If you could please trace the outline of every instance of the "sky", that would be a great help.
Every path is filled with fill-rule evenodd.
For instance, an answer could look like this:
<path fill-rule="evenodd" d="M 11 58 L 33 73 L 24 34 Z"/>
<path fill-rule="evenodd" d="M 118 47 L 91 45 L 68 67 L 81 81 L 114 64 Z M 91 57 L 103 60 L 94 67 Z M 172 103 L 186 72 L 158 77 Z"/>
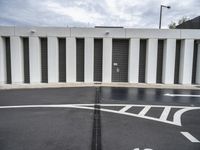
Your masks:
<path fill-rule="evenodd" d="M 168 28 L 168 26 L 172 21 L 176 22 L 183 17 L 193 18 L 200 15 L 200 0 L 0 0 L 0 25 L 11 26 L 9 25 L 22 26 L 43 26 L 74 27 L 83 27 L 106 26 L 121 26 L 131 28 L 158 28 L 159 20 L 160 5 L 170 5 L 171 9 L 163 8 L 162 21 L 162 28 Z"/>

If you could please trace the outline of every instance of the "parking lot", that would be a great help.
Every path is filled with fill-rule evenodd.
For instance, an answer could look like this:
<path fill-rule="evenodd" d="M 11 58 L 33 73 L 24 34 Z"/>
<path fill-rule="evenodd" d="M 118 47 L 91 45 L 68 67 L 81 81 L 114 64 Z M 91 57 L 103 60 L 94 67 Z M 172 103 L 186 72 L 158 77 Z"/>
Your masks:
<path fill-rule="evenodd" d="M 83 87 L 81 88 L 70 88 L 30 89 L 0 90 L 0 150 L 91 150 L 173 150 L 200 150 L 200 91 L 196 90 L 148 89 L 138 88 Z"/>

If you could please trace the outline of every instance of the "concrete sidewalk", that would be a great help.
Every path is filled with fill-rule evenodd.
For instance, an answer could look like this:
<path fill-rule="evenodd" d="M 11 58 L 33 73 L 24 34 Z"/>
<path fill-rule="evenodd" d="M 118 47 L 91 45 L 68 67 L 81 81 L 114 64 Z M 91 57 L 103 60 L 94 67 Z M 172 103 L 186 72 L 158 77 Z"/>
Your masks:
<path fill-rule="evenodd" d="M 24 89 L 31 88 L 29 89 L 40 88 L 51 88 L 76 87 L 123 87 L 148 88 L 168 89 L 187 89 L 200 90 L 200 85 L 190 85 L 172 84 L 154 84 L 136 83 L 120 83 L 114 82 L 116 83 L 49 83 L 25 84 L 0 84 L 0 90 L 9 89 Z"/>

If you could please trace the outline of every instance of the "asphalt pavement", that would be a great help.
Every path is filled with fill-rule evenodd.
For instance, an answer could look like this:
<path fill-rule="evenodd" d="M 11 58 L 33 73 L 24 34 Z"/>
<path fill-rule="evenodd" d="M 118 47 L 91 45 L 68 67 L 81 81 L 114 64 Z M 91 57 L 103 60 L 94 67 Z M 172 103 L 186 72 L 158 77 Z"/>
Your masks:
<path fill-rule="evenodd" d="M 84 87 L 79 88 L 26 89 L 0 90 L 0 150 L 146 150 L 200 150 L 200 91 L 196 90 L 149 89 L 135 88 Z"/>

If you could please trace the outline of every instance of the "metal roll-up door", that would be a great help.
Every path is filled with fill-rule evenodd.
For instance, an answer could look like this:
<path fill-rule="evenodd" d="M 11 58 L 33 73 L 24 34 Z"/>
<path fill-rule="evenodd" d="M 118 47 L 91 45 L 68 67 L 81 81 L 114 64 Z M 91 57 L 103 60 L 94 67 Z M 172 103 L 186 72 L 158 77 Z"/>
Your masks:
<path fill-rule="evenodd" d="M 24 60 L 24 83 L 30 83 L 30 79 L 29 66 L 29 39 L 27 38 L 22 38 L 23 42 L 23 46 Z"/>
<path fill-rule="evenodd" d="M 83 82 L 84 80 L 84 39 L 76 39 L 76 53 L 77 51 L 76 55 L 77 69 L 76 67 L 77 74 L 76 74 L 77 76 L 76 77 L 78 82 Z"/>
<path fill-rule="evenodd" d="M 197 67 L 196 69 L 197 65 L 197 61 L 198 49 L 198 44 L 196 40 L 194 43 L 194 48 L 193 61 L 192 75 L 192 84 L 195 84 L 196 82 L 196 73 Z"/>
<path fill-rule="evenodd" d="M 162 83 L 162 75 L 163 61 L 163 51 L 164 41 L 162 40 L 158 40 L 158 49 L 157 64 L 157 83 Z"/>
<path fill-rule="evenodd" d="M 176 43 L 176 49 L 175 64 L 175 70 L 174 79 L 174 83 L 177 84 L 179 83 L 179 72 L 180 60 L 180 56 L 181 44 L 181 40 L 177 40 Z"/>
<path fill-rule="evenodd" d="M 103 40 L 101 39 L 94 39 L 94 81 L 100 81 L 101 83 L 102 79 L 102 62 L 103 46 Z"/>
<path fill-rule="evenodd" d="M 59 47 L 59 82 L 66 82 L 66 39 L 64 38 L 60 38 L 58 39 Z"/>
<path fill-rule="evenodd" d="M 5 37 L 4 39 L 6 52 L 6 71 L 7 75 L 6 73 L 7 77 L 7 83 L 10 84 L 12 83 L 11 72 L 11 59 L 10 44 L 10 38 L 9 37 Z"/>
<path fill-rule="evenodd" d="M 129 44 L 129 40 L 125 39 L 113 39 L 112 56 L 112 82 L 128 82 L 128 56 Z"/>
<path fill-rule="evenodd" d="M 146 40 L 140 40 L 140 47 L 139 62 L 139 83 L 144 83 L 145 81 L 145 74 L 146 60 Z"/>
<path fill-rule="evenodd" d="M 47 42 L 47 38 L 42 38 L 40 39 L 41 43 L 41 67 L 42 71 L 41 69 L 42 73 L 42 81 L 43 83 L 47 83 L 48 81 L 48 57 Z"/>

